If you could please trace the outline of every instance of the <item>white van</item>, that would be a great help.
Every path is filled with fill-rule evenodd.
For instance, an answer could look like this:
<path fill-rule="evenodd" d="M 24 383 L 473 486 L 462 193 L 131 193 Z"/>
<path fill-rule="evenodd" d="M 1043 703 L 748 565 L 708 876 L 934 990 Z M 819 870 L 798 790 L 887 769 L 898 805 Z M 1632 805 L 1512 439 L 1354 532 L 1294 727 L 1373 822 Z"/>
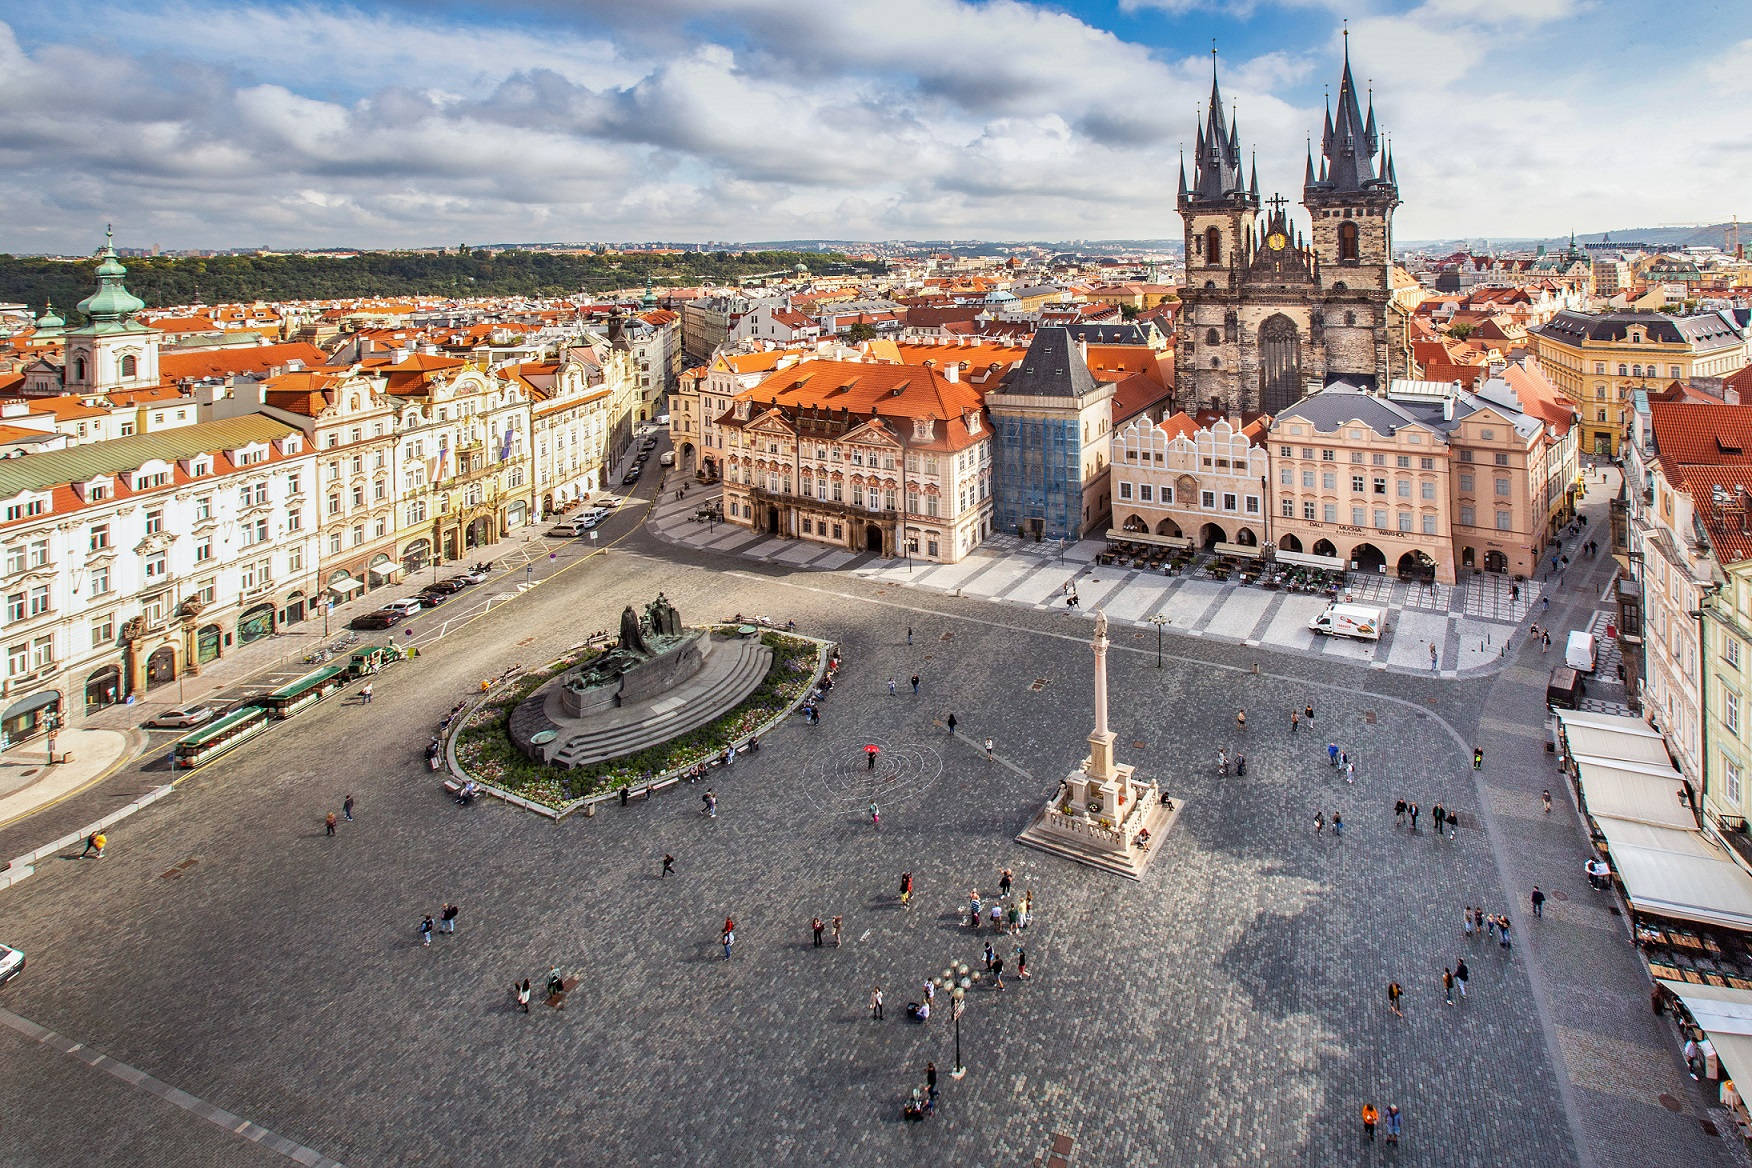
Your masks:
<path fill-rule="evenodd" d="M 1385 610 L 1376 606 L 1334 602 L 1309 622 L 1310 630 L 1322 634 L 1374 641 L 1380 638 L 1384 624 Z"/>
<path fill-rule="evenodd" d="M 659 461 L 661 466 L 666 467 L 672 467 L 676 462 L 674 451 L 667 451 L 660 455 Z"/>
<path fill-rule="evenodd" d="M 1596 640 L 1591 633 L 1579 630 L 1569 632 L 1565 653 L 1565 665 L 1578 671 L 1590 673 L 1595 670 L 1597 663 Z"/>

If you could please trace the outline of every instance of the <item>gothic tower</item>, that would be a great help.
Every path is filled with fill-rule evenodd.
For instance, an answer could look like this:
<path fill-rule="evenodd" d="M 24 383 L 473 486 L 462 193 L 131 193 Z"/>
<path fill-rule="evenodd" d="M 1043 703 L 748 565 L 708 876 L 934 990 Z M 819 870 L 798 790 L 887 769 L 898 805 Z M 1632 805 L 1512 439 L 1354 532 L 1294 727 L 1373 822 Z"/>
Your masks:
<path fill-rule="evenodd" d="M 1386 389 L 1386 308 L 1391 295 L 1392 215 L 1400 201 L 1391 150 L 1382 148 L 1371 93 L 1366 116 L 1359 101 L 1349 59 L 1347 31 L 1344 62 L 1335 109 L 1327 111 L 1318 173 L 1311 153 L 1306 163 L 1303 204 L 1312 220 L 1311 242 L 1319 264 L 1320 284 L 1330 308 L 1325 314 L 1326 382 L 1341 378 L 1373 388 Z"/>
<path fill-rule="evenodd" d="M 1186 272 L 1183 320 L 1212 315 L 1227 322 L 1232 341 L 1234 311 L 1224 309 L 1237 291 L 1254 234 L 1260 203 L 1256 165 L 1249 180 L 1243 176 L 1238 127 L 1233 117 L 1225 119 L 1213 51 L 1211 95 L 1203 126 L 1196 126 L 1194 181 L 1189 185 L 1182 158 L 1177 207 L 1183 218 Z M 1178 364 L 1189 376 L 1176 378 L 1183 407 L 1215 400 L 1234 402 L 1238 393 L 1238 367 L 1231 354 L 1226 362 L 1220 353 L 1197 353 L 1183 340 Z"/>

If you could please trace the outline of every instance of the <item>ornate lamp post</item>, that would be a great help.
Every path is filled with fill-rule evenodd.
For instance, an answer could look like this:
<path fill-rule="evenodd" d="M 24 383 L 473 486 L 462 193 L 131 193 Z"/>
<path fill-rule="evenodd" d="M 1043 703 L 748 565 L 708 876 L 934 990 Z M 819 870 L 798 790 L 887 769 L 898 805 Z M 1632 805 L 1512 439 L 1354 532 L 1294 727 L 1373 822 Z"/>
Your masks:
<path fill-rule="evenodd" d="M 959 1022 L 964 1009 L 966 992 L 981 976 L 976 972 L 970 973 L 969 968 L 965 963 L 957 963 L 946 969 L 933 981 L 951 997 L 951 1014 L 955 1036 L 955 1054 L 951 1076 L 958 1080 L 965 1076 L 967 1069 L 962 1060 Z"/>
<path fill-rule="evenodd" d="M 1172 620 L 1165 614 L 1158 612 L 1148 618 L 1148 622 L 1158 628 L 1158 655 L 1157 666 L 1159 670 L 1163 667 L 1163 644 L 1162 639 L 1164 626 Z"/>

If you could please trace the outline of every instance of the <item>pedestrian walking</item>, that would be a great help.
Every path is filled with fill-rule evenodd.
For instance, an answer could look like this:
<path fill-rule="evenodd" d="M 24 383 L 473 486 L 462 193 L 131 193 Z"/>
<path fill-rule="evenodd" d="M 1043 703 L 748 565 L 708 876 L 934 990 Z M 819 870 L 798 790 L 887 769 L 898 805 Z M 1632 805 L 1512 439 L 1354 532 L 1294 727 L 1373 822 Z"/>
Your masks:
<path fill-rule="evenodd" d="M 938 1093 L 937 1078 L 937 1071 L 934 1061 L 927 1061 L 926 1076 L 927 1094 L 930 1099 L 934 1101 Z"/>
<path fill-rule="evenodd" d="M 1219 775 L 1228 775 L 1228 758 L 1226 749 L 1220 747 L 1217 753 L 1217 763 Z"/>
<path fill-rule="evenodd" d="M 1392 1013 L 1397 1017 L 1403 1018 L 1401 1003 L 1403 989 L 1397 981 L 1390 981 L 1387 990 L 1387 996 Z"/>
<path fill-rule="evenodd" d="M 1545 895 L 1539 887 L 1535 885 L 1530 897 L 1534 916 L 1542 919 L 1543 911 L 1543 905 L 1546 899 Z"/>
<path fill-rule="evenodd" d="M 372 683 L 368 682 L 362 687 L 361 696 L 364 704 L 370 704 L 373 697 L 373 688 Z"/>
<path fill-rule="evenodd" d="M 95 831 L 88 835 L 85 842 L 85 848 L 79 858 L 83 859 L 87 855 L 95 853 L 98 858 L 102 857 L 107 841 L 106 835 L 100 831 Z"/>
<path fill-rule="evenodd" d="M 459 913 L 459 906 L 452 903 L 447 903 L 442 906 L 439 923 L 441 931 L 451 934 L 456 932 L 456 919 Z"/>
<path fill-rule="evenodd" d="M 920 687 L 920 679 L 919 675 L 915 673 L 910 678 L 910 683 L 914 696 L 918 695 Z"/>
<path fill-rule="evenodd" d="M 1335 838 L 1342 838 L 1343 827 L 1344 827 L 1341 813 L 1335 811 L 1332 818 L 1332 822 Z"/>
<path fill-rule="evenodd" d="M 1018 947 L 1016 956 L 1017 960 L 1017 975 L 1019 979 L 1029 979 L 1031 976 L 1028 969 L 1026 949 Z"/>
<path fill-rule="evenodd" d="M 1396 800 L 1394 807 L 1394 811 L 1396 819 L 1396 827 L 1403 827 L 1404 821 L 1408 806 L 1405 800 L 1401 798 Z"/>
<path fill-rule="evenodd" d="M 1462 1000 L 1467 997 L 1467 984 L 1469 980 L 1469 970 L 1463 957 L 1456 961 L 1453 976 Z"/>
<path fill-rule="evenodd" d="M 951 736 L 955 734 L 957 722 L 956 717 L 952 711 L 946 718 L 946 727 Z"/>
<path fill-rule="evenodd" d="M 660 874 L 660 878 L 664 878 L 676 874 L 674 868 L 675 857 L 671 854 L 665 853 L 662 859 L 662 868 Z"/>
<path fill-rule="evenodd" d="M 1005 988 L 1002 976 L 1004 965 L 1004 960 L 1000 955 L 993 959 L 991 970 L 995 981 L 995 989 L 1002 992 Z"/>
<path fill-rule="evenodd" d="M 1304 716 L 1306 721 L 1312 725 L 1315 716 L 1314 711 L 1314 707 L 1312 703 L 1308 703 L 1304 709 Z"/>
<path fill-rule="evenodd" d="M 1505 914 L 1498 918 L 1498 931 L 1499 945 L 1506 955 L 1511 950 L 1512 944 L 1510 935 L 1511 931 L 1510 920 Z"/>
<path fill-rule="evenodd" d="M 709 790 L 702 797 L 704 815 L 716 819 L 717 801 L 713 791 Z"/>
<path fill-rule="evenodd" d="M 880 747 L 873 743 L 865 744 L 864 751 L 867 761 L 867 770 L 875 770 L 877 757 L 880 751 Z"/>
<path fill-rule="evenodd" d="M 1354 783 L 1354 778 L 1355 770 L 1354 763 L 1348 763 L 1345 765 L 1346 783 Z"/>
<path fill-rule="evenodd" d="M 430 947 L 434 928 L 433 918 L 429 914 L 423 917 L 418 927 L 422 947 Z"/>
<path fill-rule="evenodd" d="M 1417 823 L 1420 813 L 1419 805 L 1415 802 L 1410 804 L 1408 811 L 1410 822 L 1410 830 L 1413 834 L 1417 832 Z"/>
<path fill-rule="evenodd" d="M 1542 654 L 1547 653 L 1551 645 L 1551 637 L 1548 631 L 1542 630 L 1541 635 L 1541 648 Z"/>
<path fill-rule="evenodd" d="M 355 801 L 352 794 L 348 794 L 344 799 L 343 804 L 343 815 L 346 821 L 351 822 L 354 818 L 352 813 L 355 805 Z"/>
<path fill-rule="evenodd" d="M 994 901 L 989 907 L 989 924 L 994 935 L 998 933 L 1001 925 L 1002 911 L 1000 904 Z"/>
<path fill-rule="evenodd" d="M 1361 1117 L 1368 1143 L 1374 1142 L 1378 1118 L 1378 1111 L 1372 1103 L 1365 1102 L 1361 1109 Z"/>
<path fill-rule="evenodd" d="M 834 948 L 841 947 L 842 943 L 842 917 L 836 914 L 832 919 L 831 926 L 831 930 Z"/>
<path fill-rule="evenodd" d="M 331 811 L 325 816 L 325 836 L 335 836 L 338 819 L 337 815 Z"/>
<path fill-rule="evenodd" d="M 724 959 L 727 961 L 731 959 L 735 938 L 734 929 L 727 929 L 722 933 L 721 940 L 723 949 Z"/>
<path fill-rule="evenodd" d="M 903 908 L 909 908 L 913 884 L 912 874 L 908 871 L 902 874 L 900 885 L 900 902 Z"/>
<path fill-rule="evenodd" d="M 1438 803 L 1433 807 L 1431 815 L 1434 822 L 1438 838 L 1442 837 L 1446 821 L 1446 811 L 1442 804 Z"/>
<path fill-rule="evenodd" d="M 1236 715 L 1236 723 L 1238 732 L 1243 732 L 1246 728 L 1246 713 L 1245 709 L 1239 709 Z"/>
<path fill-rule="evenodd" d="M 1326 821 L 1325 816 L 1323 811 L 1318 811 L 1314 819 L 1317 834 L 1321 834 L 1324 829 Z"/>
<path fill-rule="evenodd" d="M 879 829 L 880 825 L 880 813 L 876 803 L 873 800 L 869 805 L 869 813 L 871 821 L 874 827 Z"/>
<path fill-rule="evenodd" d="M 906 630 L 907 645 L 913 645 L 913 628 L 909 625 Z"/>
<path fill-rule="evenodd" d="M 1292 710 L 1290 722 L 1290 731 L 1293 735 L 1299 729 L 1300 721 L 1299 711 Z"/>
<path fill-rule="evenodd" d="M 1484 753 L 1481 747 L 1475 746 L 1473 750 L 1472 762 L 1472 766 L 1475 771 L 1481 770 L 1483 761 Z"/>
<path fill-rule="evenodd" d="M 988 760 L 995 760 L 994 747 L 994 740 L 989 736 L 984 739 L 984 748 Z"/>
<path fill-rule="evenodd" d="M 1328 743 L 1327 752 L 1329 759 L 1329 765 L 1335 769 L 1338 765 L 1339 747 L 1334 743 Z"/>
<path fill-rule="evenodd" d="M 883 995 L 879 985 L 874 986 L 869 999 L 872 1020 L 883 1021 Z"/>
<path fill-rule="evenodd" d="M 531 996 L 531 983 L 527 978 L 520 983 L 514 982 L 513 988 L 515 1001 L 519 1009 L 526 1015 L 530 1012 L 529 1007 Z"/>
<path fill-rule="evenodd" d="M 1387 1113 L 1385 1129 L 1385 1143 L 1389 1145 L 1398 1145 L 1400 1136 L 1402 1124 L 1399 1108 L 1395 1105 L 1390 1105 Z"/>
<path fill-rule="evenodd" d="M 1011 869 L 1005 868 L 1001 870 L 999 883 L 1000 893 L 1000 898 L 1005 900 L 1009 899 L 1013 884 L 1013 875 Z"/>
<path fill-rule="evenodd" d="M 1430 662 L 1432 671 L 1438 670 L 1438 648 L 1432 640 L 1429 647 Z"/>
<path fill-rule="evenodd" d="M 983 960 L 985 970 L 989 973 L 992 968 L 995 955 L 995 951 L 991 942 L 987 941 L 983 947 Z"/>
<path fill-rule="evenodd" d="M 1451 968 L 1445 967 L 1442 979 L 1445 1001 L 1450 1006 L 1454 1004 L 1453 993 L 1455 979 Z"/>
<path fill-rule="evenodd" d="M 896 696 L 897 691 L 896 680 L 891 676 L 887 681 L 888 696 Z"/>
<path fill-rule="evenodd" d="M 1238 753 L 1236 763 L 1236 773 L 1238 777 L 1245 777 L 1247 772 L 1247 761 L 1244 753 Z"/>
<path fill-rule="evenodd" d="M 820 917 L 817 916 L 812 919 L 811 926 L 813 938 L 813 947 L 822 947 L 823 941 L 823 934 L 825 927 L 824 923 Z"/>

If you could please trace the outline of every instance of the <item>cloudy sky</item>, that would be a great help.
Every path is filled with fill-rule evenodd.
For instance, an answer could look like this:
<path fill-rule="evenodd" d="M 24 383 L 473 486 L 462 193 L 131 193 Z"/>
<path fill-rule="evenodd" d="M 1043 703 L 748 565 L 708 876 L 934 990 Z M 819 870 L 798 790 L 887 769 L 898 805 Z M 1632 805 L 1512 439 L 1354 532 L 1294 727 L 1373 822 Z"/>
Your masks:
<path fill-rule="evenodd" d="M 379 246 L 557 240 L 847 238 L 1177 238 L 1176 161 L 1209 90 L 1211 40 L 1218 42 L 1225 100 L 1237 103 L 1244 147 L 1257 150 L 1262 185 L 1299 194 L 1306 135 L 1319 132 L 1324 89 L 1337 87 L 1346 15 L 1354 69 L 1392 140 L 1403 197 L 1399 238 L 1555 233 L 1725 219 L 1752 184 L 1752 150 L 1742 116 L 1752 92 L 1752 5 L 1685 0 L 1070 0 L 545 0 L 329 2 L 325 0 L 140 0 L 79 15 L 84 5 L 0 4 L 0 250 L 87 253 L 111 219 L 128 247 Z"/>

